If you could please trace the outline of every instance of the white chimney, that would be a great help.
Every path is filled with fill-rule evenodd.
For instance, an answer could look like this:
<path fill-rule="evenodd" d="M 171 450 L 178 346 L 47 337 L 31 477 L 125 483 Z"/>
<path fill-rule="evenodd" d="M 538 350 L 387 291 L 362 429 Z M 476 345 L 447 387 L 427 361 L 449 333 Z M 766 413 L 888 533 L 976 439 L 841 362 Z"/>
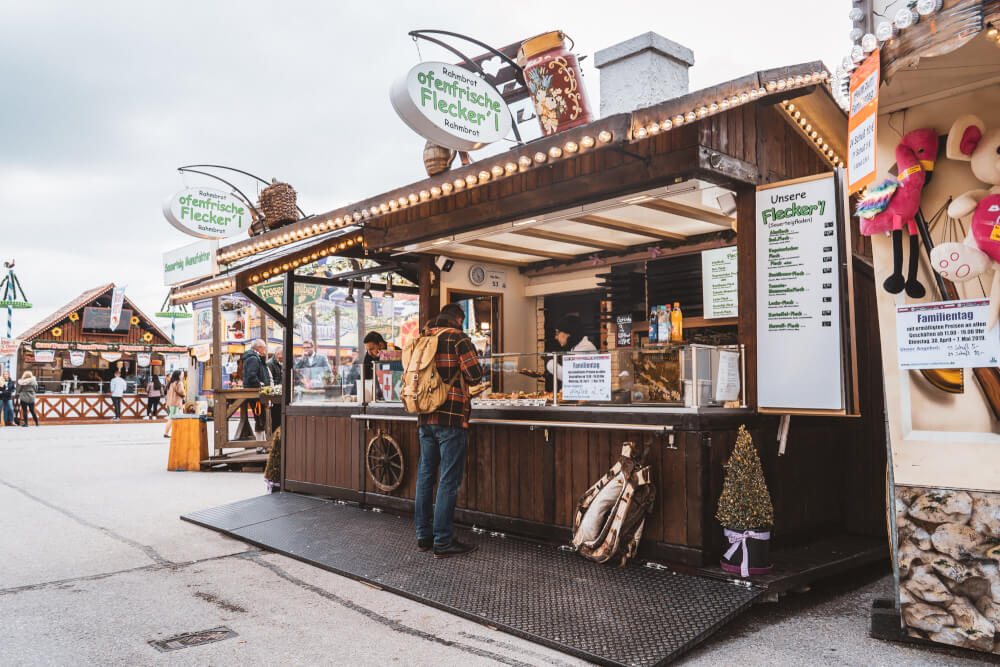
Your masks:
<path fill-rule="evenodd" d="M 687 93 L 689 85 L 688 70 L 694 63 L 694 55 L 691 50 L 654 32 L 649 32 L 596 52 L 594 56 L 594 65 L 600 72 L 600 116 L 604 117 L 650 106 Z"/>

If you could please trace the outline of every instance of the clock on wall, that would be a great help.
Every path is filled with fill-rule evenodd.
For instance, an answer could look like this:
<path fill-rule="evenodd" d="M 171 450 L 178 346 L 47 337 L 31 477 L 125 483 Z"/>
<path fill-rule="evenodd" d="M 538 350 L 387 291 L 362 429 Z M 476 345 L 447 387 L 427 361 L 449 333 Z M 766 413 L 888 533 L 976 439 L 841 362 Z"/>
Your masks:
<path fill-rule="evenodd" d="M 468 275 L 470 283 L 476 286 L 480 286 L 486 282 L 486 269 L 481 265 L 475 264 L 470 267 Z"/>

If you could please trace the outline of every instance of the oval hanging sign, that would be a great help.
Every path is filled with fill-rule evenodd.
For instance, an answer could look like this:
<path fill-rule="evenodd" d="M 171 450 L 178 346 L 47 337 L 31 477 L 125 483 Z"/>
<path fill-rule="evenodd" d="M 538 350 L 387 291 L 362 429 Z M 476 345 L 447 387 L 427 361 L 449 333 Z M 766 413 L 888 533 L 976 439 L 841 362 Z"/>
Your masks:
<path fill-rule="evenodd" d="M 417 133 L 434 143 L 444 147 L 462 151 L 475 150 L 505 137 L 511 131 L 511 116 L 507 106 L 499 92 L 475 73 L 458 66 L 440 62 L 423 62 L 414 67 L 391 86 L 390 99 L 395 111 L 406 124 Z"/>
<path fill-rule="evenodd" d="M 165 201 L 162 208 L 164 215 L 169 223 L 184 233 L 203 239 L 221 239 L 248 232 L 252 221 L 249 209 L 242 201 L 224 191 L 201 187 L 192 187 L 181 190 Z"/>

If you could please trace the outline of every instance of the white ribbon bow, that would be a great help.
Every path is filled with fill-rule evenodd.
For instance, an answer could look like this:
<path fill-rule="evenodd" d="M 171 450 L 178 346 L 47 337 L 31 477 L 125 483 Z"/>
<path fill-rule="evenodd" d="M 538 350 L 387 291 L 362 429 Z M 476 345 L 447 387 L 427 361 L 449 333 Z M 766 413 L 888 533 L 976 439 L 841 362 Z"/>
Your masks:
<path fill-rule="evenodd" d="M 751 538 L 765 540 L 770 538 L 770 532 L 758 532 L 750 530 L 741 532 L 733 531 L 724 528 L 724 535 L 729 541 L 731 545 L 729 549 L 724 555 L 727 560 L 731 558 L 738 548 L 742 547 L 742 559 L 740 569 L 741 577 L 749 577 L 748 550 L 746 539 Z"/>

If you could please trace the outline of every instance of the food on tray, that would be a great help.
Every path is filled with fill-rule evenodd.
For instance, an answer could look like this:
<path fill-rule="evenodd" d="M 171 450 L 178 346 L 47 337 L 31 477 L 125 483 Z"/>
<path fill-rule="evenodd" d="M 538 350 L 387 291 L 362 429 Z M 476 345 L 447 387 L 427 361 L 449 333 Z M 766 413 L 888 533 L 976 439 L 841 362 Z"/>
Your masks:
<path fill-rule="evenodd" d="M 518 372 L 523 375 L 535 378 L 544 378 L 544 372 L 532 369 L 526 368 L 521 368 Z"/>

